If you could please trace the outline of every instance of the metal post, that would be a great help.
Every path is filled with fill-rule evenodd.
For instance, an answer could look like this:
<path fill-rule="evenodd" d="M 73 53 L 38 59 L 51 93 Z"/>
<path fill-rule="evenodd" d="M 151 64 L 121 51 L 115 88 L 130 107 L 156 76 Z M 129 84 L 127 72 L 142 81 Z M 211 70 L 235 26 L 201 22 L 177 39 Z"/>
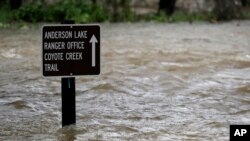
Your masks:
<path fill-rule="evenodd" d="M 75 92 L 75 77 L 68 77 L 66 78 L 61 78 L 62 92 L 62 123 L 62 127 L 68 125 L 77 123 L 76 122 L 76 115 Z"/>
<path fill-rule="evenodd" d="M 75 124 L 76 122 L 76 112 L 75 91 L 75 77 L 68 77 L 64 78 L 61 78 L 62 94 L 61 93 L 62 99 L 62 127 L 68 125 Z M 71 20 L 65 20 L 60 23 L 64 24 L 74 24 L 75 22 Z"/>

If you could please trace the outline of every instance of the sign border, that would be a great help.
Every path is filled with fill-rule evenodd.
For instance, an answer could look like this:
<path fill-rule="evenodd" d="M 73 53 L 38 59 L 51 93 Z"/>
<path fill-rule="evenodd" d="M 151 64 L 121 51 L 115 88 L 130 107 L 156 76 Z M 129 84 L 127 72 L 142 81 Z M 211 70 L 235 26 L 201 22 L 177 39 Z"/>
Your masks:
<path fill-rule="evenodd" d="M 41 62 L 40 60 L 41 64 L 40 71 L 42 75 L 42 77 L 66 77 L 81 76 L 89 76 L 100 75 L 101 73 L 101 66 L 102 58 L 101 60 L 102 56 L 101 58 L 102 51 L 101 46 L 101 25 L 99 24 L 44 24 L 46 25 L 42 25 L 40 33 L 41 36 L 40 40 L 41 38 L 41 51 L 40 55 L 42 56 L 40 56 Z M 98 26 L 100 29 L 100 38 L 98 42 L 99 42 L 100 46 L 100 70 L 99 74 L 94 74 L 78 75 L 79 74 L 75 75 L 66 75 L 50 76 L 45 76 L 43 72 L 43 31 L 44 27 L 48 27 L 46 26 L 51 26 L 49 27 L 54 26 L 56 27 L 61 26 Z"/>

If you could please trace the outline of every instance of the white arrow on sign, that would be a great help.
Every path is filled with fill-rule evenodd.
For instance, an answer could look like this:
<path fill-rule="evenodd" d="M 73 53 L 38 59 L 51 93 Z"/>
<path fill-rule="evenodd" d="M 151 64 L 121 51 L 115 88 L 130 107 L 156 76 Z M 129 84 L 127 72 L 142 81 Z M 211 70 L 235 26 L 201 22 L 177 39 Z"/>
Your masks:
<path fill-rule="evenodd" d="M 95 36 L 96 35 L 93 35 L 90 40 L 90 43 L 92 43 L 92 67 L 95 67 L 96 63 L 95 58 L 95 54 L 96 50 L 95 52 L 96 48 L 95 44 L 99 42 L 97 40 Z"/>

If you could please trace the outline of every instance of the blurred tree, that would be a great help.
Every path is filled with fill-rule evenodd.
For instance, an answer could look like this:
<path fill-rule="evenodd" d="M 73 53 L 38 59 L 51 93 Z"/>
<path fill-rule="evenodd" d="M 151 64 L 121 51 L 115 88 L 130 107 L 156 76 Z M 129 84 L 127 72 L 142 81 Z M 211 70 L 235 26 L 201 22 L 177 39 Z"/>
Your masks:
<path fill-rule="evenodd" d="M 0 7 L 1 6 L 6 3 L 6 0 L 0 0 L 0 5 L 1 3 Z"/>
<path fill-rule="evenodd" d="M 241 13 L 241 1 L 239 0 L 215 0 L 215 10 L 214 8 L 215 15 L 218 21 L 219 20 L 227 20 L 234 19 L 239 17 Z"/>
<path fill-rule="evenodd" d="M 10 0 L 10 6 L 12 10 L 17 9 L 22 5 L 22 0 Z"/>
<path fill-rule="evenodd" d="M 250 0 L 241 0 L 242 4 L 242 6 L 246 7 L 250 6 Z"/>
<path fill-rule="evenodd" d="M 163 11 L 167 14 L 165 15 L 170 15 L 174 13 L 176 0 L 160 0 L 159 3 L 159 10 L 158 8 L 159 14 L 162 10 Z"/>
<path fill-rule="evenodd" d="M 131 20 L 133 16 L 132 16 L 133 14 L 131 10 L 131 5 L 130 7 L 131 0 L 105 0 L 105 4 L 104 5 L 105 9 L 107 9 L 107 12 L 108 10 L 111 18 L 111 21 L 118 22 L 118 21 L 122 21 L 125 20 L 123 21 L 129 20 L 129 21 Z"/>

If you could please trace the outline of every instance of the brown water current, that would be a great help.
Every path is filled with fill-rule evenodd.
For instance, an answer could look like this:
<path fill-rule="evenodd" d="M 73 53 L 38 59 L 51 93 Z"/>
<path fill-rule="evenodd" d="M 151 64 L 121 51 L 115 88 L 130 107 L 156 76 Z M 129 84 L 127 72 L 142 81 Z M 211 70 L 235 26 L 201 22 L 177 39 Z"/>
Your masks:
<path fill-rule="evenodd" d="M 101 24 L 101 31 L 101 74 L 97 76 L 76 76 L 76 105 L 77 125 L 61 128 L 61 77 L 52 77 L 48 78 L 42 77 L 41 69 L 41 29 L 20 30 L 6 29 L 0 29 L 0 140 L 18 140 L 27 141 L 31 140 L 64 141 L 100 140 L 106 141 L 135 140 L 146 141 L 150 140 L 169 141 L 229 141 L 229 124 L 250 124 L 250 21 L 233 21 L 235 22 L 213 24 L 205 23 L 198 23 L 190 24 L 186 23 L 172 24 L 142 23 Z"/>

